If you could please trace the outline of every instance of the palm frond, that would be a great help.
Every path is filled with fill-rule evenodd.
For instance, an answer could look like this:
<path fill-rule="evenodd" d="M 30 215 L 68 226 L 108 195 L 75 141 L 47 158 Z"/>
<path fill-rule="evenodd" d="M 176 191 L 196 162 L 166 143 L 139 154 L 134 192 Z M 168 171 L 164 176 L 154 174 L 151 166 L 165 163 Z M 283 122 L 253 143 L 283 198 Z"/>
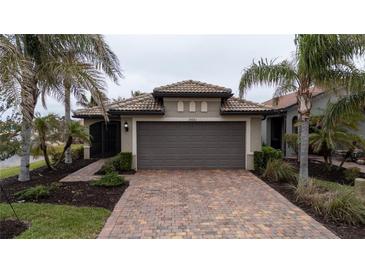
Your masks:
<path fill-rule="evenodd" d="M 239 94 L 241 98 L 248 89 L 256 85 L 265 84 L 271 86 L 279 86 L 288 83 L 294 83 L 297 79 L 297 75 L 295 69 L 292 64 L 287 61 L 283 61 L 279 63 L 275 64 L 275 60 L 270 61 L 266 59 L 262 59 L 257 62 L 255 62 L 249 67 L 245 69 L 241 78 L 239 88 Z"/>
<path fill-rule="evenodd" d="M 361 113 L 365 107 L 365 91 L 360 92 L 355 92 L 343 97 L 338 99 L 338 101 L 334 103 L 330 103 L 327 107 L 325 113 L 324 126 L 330 128 L 336 126 L 341 120 L 346 119 L 351 119 L 351 117 L 361 117 Z"/>

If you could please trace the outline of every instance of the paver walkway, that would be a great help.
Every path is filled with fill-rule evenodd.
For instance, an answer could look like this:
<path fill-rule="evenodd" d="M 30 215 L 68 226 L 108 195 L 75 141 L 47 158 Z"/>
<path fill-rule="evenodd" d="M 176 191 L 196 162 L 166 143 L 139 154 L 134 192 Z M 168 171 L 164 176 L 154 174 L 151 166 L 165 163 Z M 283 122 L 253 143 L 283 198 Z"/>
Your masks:
<path fill-rule="evenodd" d="M 250 172 L 242 170 L 144 170 L 128 177 L 130 184 L 118 203 L 99 236 L 99 238 L 337 238 L 334 234 L 286 199 Z"/>
<path fill-rule="evenodd" d="M 100 177 L 101 176 L 93 175 L 98 171 L 99 171 L 107 159 L 101 159 L 95 162 L 94 162 L 87 166 L 80 169 L 73 173 L 72 173 L 65 177 L 60 180 L 60 182 L 70 182 L 91 181 L 95 179 Z"/>

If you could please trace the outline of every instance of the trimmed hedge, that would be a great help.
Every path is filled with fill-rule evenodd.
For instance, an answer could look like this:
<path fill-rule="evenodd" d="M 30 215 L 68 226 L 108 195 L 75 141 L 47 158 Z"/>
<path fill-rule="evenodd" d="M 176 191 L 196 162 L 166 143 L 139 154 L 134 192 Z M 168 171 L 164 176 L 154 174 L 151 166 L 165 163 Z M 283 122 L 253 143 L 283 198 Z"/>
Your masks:
<path fill-rule="evenodd" d="M 130 152 L 122 152 L 119 154 L 120 162 L 120 170 L 123 171 L 130 171 L 132 168 L 132 153 Z"/>
<path fill-rule="evenodd" d="M 267 164 L 269 160 L 278 159 L 283 159 L 283 154 L 281 150 L 272 148 L 273 147 L 267 146 L 263 146 L 261 151 L 255 151 L 254 154 L 254 167 L 255 171 L 262 173 L 266 168 Z"/>
<path fill-rule="evenodd" d="M 131 171 L 132 169 L 132 153 L 130 152 L 121 152 L 116 156 L 106 161 L 98 173 L 105 174 L 111 172 L 122 172 Z"/>

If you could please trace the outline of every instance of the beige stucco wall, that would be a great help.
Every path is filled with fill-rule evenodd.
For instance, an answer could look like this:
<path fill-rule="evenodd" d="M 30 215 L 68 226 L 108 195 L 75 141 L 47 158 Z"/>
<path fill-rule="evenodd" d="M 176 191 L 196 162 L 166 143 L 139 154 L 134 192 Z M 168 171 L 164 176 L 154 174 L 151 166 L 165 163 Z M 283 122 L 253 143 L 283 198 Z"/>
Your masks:
<path fill-rule="evenodd" d="M 250 126 L 250 132 L 251 136 L 250 141 L 251 142 L 250 146 L 251 150 L 247 153 L 247 163 L 246 167 L 249 171 L 254 169 L 254 165 L 253 152 L 257 151 L 261 151 L 262 143 L 261 136 L 261 132 L 262 128 L 261 127 L 261 123 L 262 117 L 251 117 Z"/>
<path fill-rule="evenodd" d="M 220 111 L 221 99 L 217 98 L 218 99 L 212 98 L 164 98 L 165 117 L 220 117 Z M 177 108 L 177 103 L 181 100 L 184 104 L 184 112 L 179 112 Z M 201 102 L 206 102 L 208 106 L 208 112 L 201 112 Z M 195 102 L 196 108 L 196 112 L 189 112 L 189 106 L 190 102 Z"/>

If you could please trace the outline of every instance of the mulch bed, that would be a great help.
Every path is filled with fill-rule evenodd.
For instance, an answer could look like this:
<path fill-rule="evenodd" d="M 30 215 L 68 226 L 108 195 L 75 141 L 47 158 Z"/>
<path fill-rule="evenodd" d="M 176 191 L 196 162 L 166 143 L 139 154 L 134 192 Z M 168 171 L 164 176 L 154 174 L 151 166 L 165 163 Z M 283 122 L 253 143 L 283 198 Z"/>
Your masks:
<path fill-rule="evenodd" d="M 113 187 L 92 186 L 87 182 L 65 182 L 63 183 L 57 183 L 55 187 L 52 188 L 48 197 L 39 198 L 38 200 L 28 200 L 27 202 L 59 204 L 64 204 L 76 206 L 101 207 L 112 210 L 129 184 L 127 181 L 123 186 Z M 15 195 L 17 192 L 36 185 L 42 185 L 51 186 L 53 182 L 38 182 L 36 183 L 16 183 L 5 186 L 4 188 L 11 202 L 24 202 L 18 200 Z M 5 197 L 0 196 L 0 202 L 6 202 Z"/>
<path fill-rule="evenodd" d="M 340 238 L 347 239 L 365 239 L 365 225 L 355 226 L 342 223 L 337 223 L 333 221 L 325 219 L 324 217 L 320 215 L 309 205 L 303 202 L 297 200 L 295 195 L 293 186 L 283 182 L 274 182 L 267 179 L 261 176 L 254 172 L 254 174 L 266 183 L 271 187 L 278 192 L 295 205 L 300 208 L 313 218 L 335 234 Z"/>
<path fill-rule="evenodd" d="M 50 170 L 45 166 L 31 171 L 30 174 L 31 180 L 23 183 L 28 185 L 40 183 L 41 184 L 47 181 L 53 182 L 57 182 L 69 174 L 74 172 L 96 161 L 96 159 L 87 159 L 89 160 L 82 159 L 78 159 L 80 160 L 73 161 L 73 163 L 69 165 L 61 163 L 56 170 Z M 17 179 L 18 175 L 1 180 L 1 185 L 5 186 L 9 184 L 19 183 Z"/>
<path fill-rule="evenodd" d="M 27 229 L 28 227 L 28 225 L 27 224 L 23 222 L 19 222 L 18 220 L 13 220 L 7 219 L 9 220 L 4 220 L 0 221 L 0 239 L 11 239 L 17 236 Z"/>
<path fill-rule="evenodd" d="M 31 181 L 25 182 L 18 182 L 16 177 L 5 179 L 3 186 L 11 202 L 19 202 L 15 195 L 18 192 L 25 189 L 39 185 L 53 186 L 50 193 L 49 197 L 40 198 L 37 200 L 27 202 L 59 204 L 63 204 L 79 206 L 101 207 L 112 210 L 119 199 L 129 184 L 127 183 L 121 186 L 115 187 L 108 187 L 92 186 L 87 182 L 57 182 L 61 179 L 71 173 L 89 164 L 96 160 L 78 160 L 69 167 L 65 164 L 55 171 L 51 171 L 46 168 L 42 168 L 32 173 Z M 0 202 L 6 202 L 4 195 L 0 194 Z"/>
<path fill-rule="evenodd" d="M 354 183 L 350 182 L 345 179 L 344 172 L 346 169 L 342 167 L 334 166 L 330 169 L 329 170 L 323 162 L 313 160 L 309 160 L 309 176 L 317 179 L 330 181 L 335 182 L 342 184 L 351 185 Z M 299 163 L 294 159 L 285 159 L 285 161 L 289 162 L 299 170 Z M 363 173 L 360 174 L 361 177 L 365 177 Z"/>

